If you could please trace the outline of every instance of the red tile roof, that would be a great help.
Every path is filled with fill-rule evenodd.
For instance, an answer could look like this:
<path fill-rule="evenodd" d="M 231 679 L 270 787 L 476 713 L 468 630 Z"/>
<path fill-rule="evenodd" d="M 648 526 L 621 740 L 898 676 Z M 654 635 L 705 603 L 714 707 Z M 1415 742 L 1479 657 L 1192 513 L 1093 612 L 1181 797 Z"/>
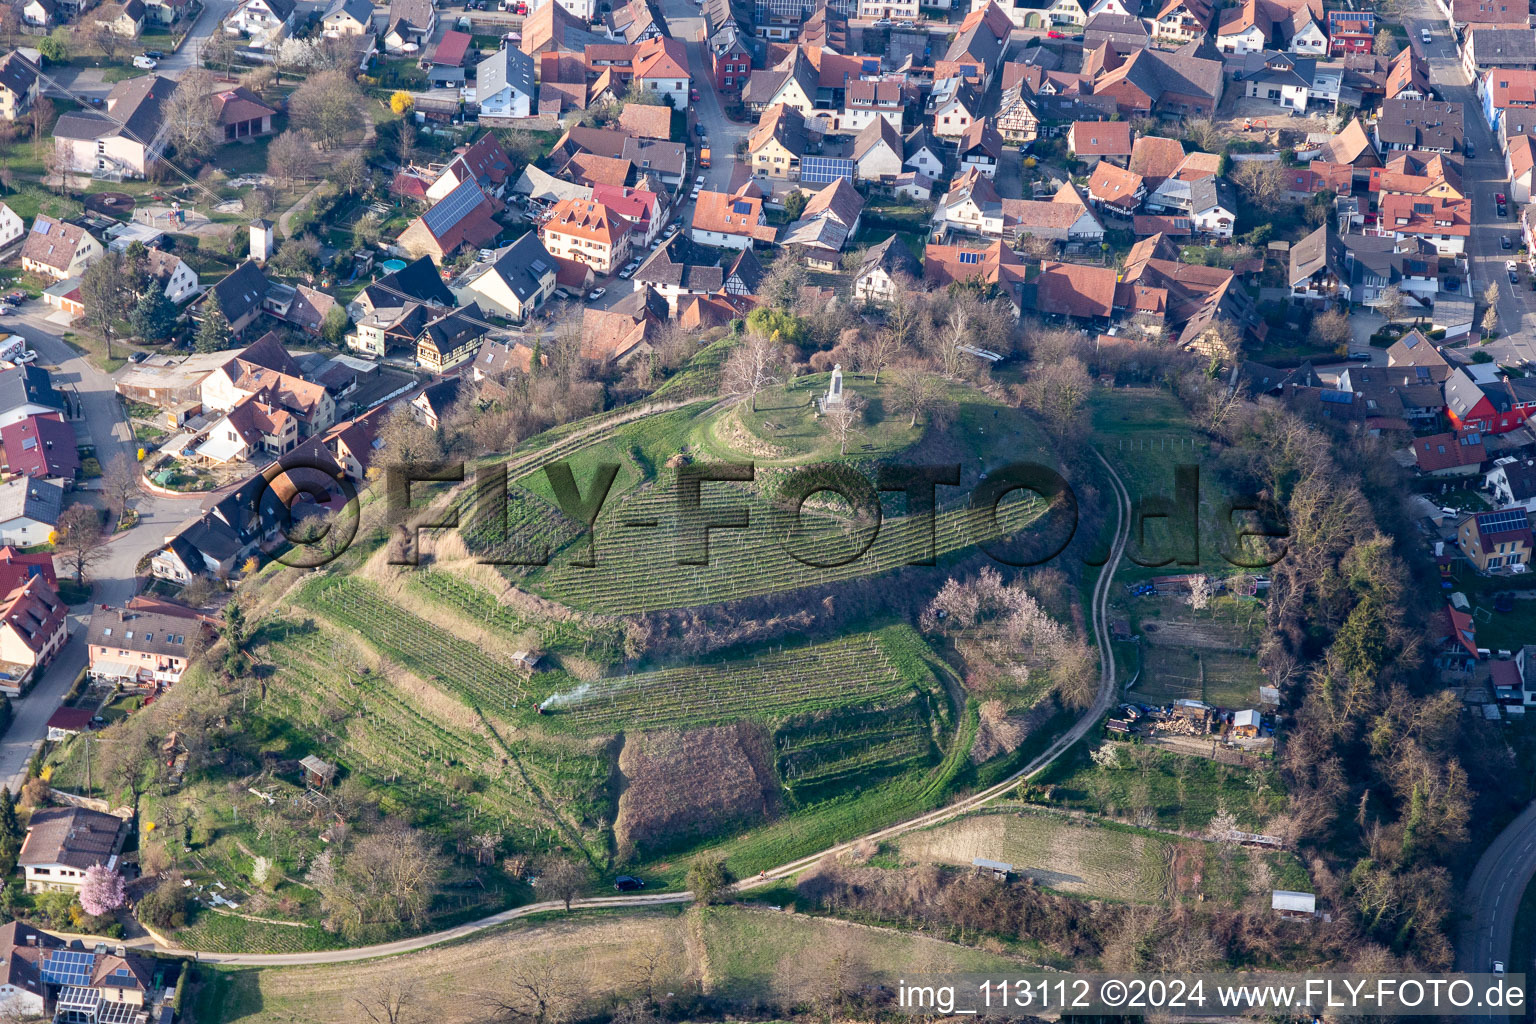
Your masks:
<path fill-rule="evenodd" d="M 1073 151 L 1080 160 L 1089 157 L 1129 156 L 1132 151 L 1132 141 L 1130 123 L 1126 121 L 1077 121 L 1070 127 L 1069 138 Z"/>
<path fill-rule="evenodd" d="M 1112 267 L 1100 267 L 1044 261 L 1039 275 L 1033 280 L 1036 288 L 1036 308 L 1043 312 L 1083 317 L 1108 317 L 1112 315 L 1116 284 L 1116 270 Z"/>
<path fill-rule="evenodd" d="M 441 38 L 431 59 L 434 64 L 453 67 L 463 66 L 466 54 L 472 40 L 470 35 L 459 31 L 447 30 Z"/>
<path fill-rule="evenodd" d="M 1488 457 L 1481 434 L 1476 430 L 1465 431 L 1449 432 L 1414 439 L 1413 446 L 1416 464 L 1420 471 L 1427 472 L 1479 464 Z"/>

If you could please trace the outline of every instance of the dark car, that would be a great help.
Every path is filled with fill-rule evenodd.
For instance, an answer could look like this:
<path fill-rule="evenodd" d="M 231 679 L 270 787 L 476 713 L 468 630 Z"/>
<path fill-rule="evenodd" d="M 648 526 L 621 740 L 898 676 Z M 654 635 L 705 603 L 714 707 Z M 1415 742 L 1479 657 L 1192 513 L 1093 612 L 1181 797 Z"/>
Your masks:
<path fill-rule="evenodd" d="M 1509 250 L 1513 247 L 1509 236 L 1505 235 L 1500 237 L 1500 241 L 1501 249 L 1505 250 Z"/>
<path fill-rule="evenodd" d="M 1465 154 L 1467 158 L 1476 158 L 1476 153 L 1475 148 L 1469 141 L 1465 146 Z"/>
<path fill-rule="evenodd" d="M 1453 276 L 1447 276 L 1443 281 L 1443 285 L 1446 291 L 1455 292 L 1459 290 L 1460 282 L 1460 278 Z"/>
<path fill-rule="evenodd" d="M 626 892 L 635 891 L 643 888 L 645 884 L 641 879 L 631 876 L 624 875 L 617 878 L 614 885 L 615 889 L 622 892 Z"/>
<path fill-rule="evenodd" d="M 14 291 L 4 296 L 5 301 L 14 304 L 19 304 L 27 301 L 28 295 L 24 292 L 18 291 Z"/>
<path fill-rule="evenodd" d="M 706 128 L 701 124 L 695 124 L 695 132 L 698 137 L 702 138 L 706 136 Z"/>
<path fill-rule="evenodd" d="M 148 50 L 143 54 L 151 59 L 160 60 L 165 59 L 165 54 L 163 51 L 155 50 Z"/>
<path fill-rule="evenodd" d="M 1497 213 L 1500 218 L 1508 217 L 1507 207 L 1503 204 L 1497 205 Z"/>

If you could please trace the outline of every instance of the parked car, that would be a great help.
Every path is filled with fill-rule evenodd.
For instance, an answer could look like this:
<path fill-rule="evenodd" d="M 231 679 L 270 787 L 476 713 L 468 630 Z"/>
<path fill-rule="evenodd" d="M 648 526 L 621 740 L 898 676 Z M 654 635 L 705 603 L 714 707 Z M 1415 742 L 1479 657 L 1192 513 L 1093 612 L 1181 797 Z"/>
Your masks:
<path fill-rule="evenodd" d="M 19 304 L 27 301 L 28 297 L 27 293 L 19 291 L 14 291 L 4 296 L 5 301 L 15 304 Z"/>
<path fill-rule="evenodd" d="M 587 298 L 590 301 L 594 301 L 602 297 L 606 292 L 606 287 L 599 287 L 588 293 Z"/>
<path fill-rule="evenodd" d="M 1066 34 L 1056 30 L 1051 30 L 1047 32 L 1047 38 L 1052 39 L 1066 39 Z"/>
<path fill-rule="evenodd" d="M 695 189 L 702 189 L 706 179 L 704 175 L 697 175 L 694 185 Z"/>
<path fill-rule="evenodd" d="M 1506 205 L 1501 203 L 1497 207 L 1497 213 L 1500 218 L 1507 217 L 1508 214 Z"/>
<path fill-rule="evenodd" d="M 1469 158 L 1476 158 L 1476 150 L 1472 143 L 1468 142 L 1465 145 L 1465 155 Z"/>
<path fill-rule="evenodd" d="M 1421 41 L 1427 45 L 1431 43 L 1433 38 L 1431 32 L 1427 29 L 1421 29 Z"/>
<path fill-rule="evenodd" d="M 614 886 L 616 890 L 623 892 L 635 891 L 643 888 L 645 884 L 641 879 L 632 876 L 624 875 L 617 878 Z"/>
<path fill-rule="evenodd" d="M 158 50 L 147 50 L 144 55 L 157 61 L 165 59 L 165 52 Z"/>
<path fill-rule="evenodd" d="M 1502 193 L 1495 193 L 1494 198 L 1496 203 L 1502 206 L 1507 202 L 1506 196 Z"/>
<path fill-rule="evenodd" d="M 1508 235 L 1504 235 L 1500 237 L 1501 249 L 1506 250 L 1512 249 L 1512 243 Z"/>
<path fill-rule="evenodd" d="M 690 100 L 696 102 L 700 100 L 700 94 L 698 88 L 692 88 L 690 91 Z"/>
<path fill-rule="evenodd" d="M 695 128 L 695 134 L 701 139 L 706 136 L 706 129 L 702 123 L 696 123 Z"/>
<path fill-rule="evenodd" d="M 873 27 L 879 28 L 880 27 L 890 27 L 893 23 L 890 18 L 881 18 L 873 22 Z"/>
<path fill-rule="evenodd" d="M 138 69 L 152 70 L 158 67 L 158 62 L 153 58 L 142 54 L 134 57 L 132 62 L 134 67 Z"/>
<path fill-rule="evenodd" d="M 147 357 L 147 353 L 140 351 L 133 353 L 130 357 L 130 362 L 137 363 L 144 361 Z"/>
<path fill-rule="evenodd" d="M 1496 960 L 1492 962 L 1491 968 L 1491 972 L 1495 974 L 1505 974 L 1505 964 L 1501 961 Z"/>

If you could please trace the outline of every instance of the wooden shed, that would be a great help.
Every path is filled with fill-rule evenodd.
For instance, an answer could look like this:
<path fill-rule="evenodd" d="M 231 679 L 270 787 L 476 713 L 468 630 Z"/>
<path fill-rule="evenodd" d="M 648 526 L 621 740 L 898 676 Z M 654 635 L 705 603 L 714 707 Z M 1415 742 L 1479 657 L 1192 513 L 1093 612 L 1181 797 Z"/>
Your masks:
<path fill-rule="evenodd" d="M 334 781 L 337 771 L 337 766 L 312 755 L 300 759 L 300 764 L 304 771 L 305 785 L 312 789 L 323 790 Z"/>

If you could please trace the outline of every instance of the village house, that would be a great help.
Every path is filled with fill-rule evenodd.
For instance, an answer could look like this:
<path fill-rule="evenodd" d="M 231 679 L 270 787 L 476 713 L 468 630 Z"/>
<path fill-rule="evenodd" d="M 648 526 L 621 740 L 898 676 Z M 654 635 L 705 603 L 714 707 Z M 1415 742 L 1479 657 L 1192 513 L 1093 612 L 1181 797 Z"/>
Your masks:
<path fill-rule="evenodd" d="M 21 250 L 21 264 L 23 269 L 58 281 L 78 277 L 90 263 L 102 255 L 103 249 L 100 243 L 81 226 L 57 220 L 44 214 L 38 214 Z"/>
<path fill-rule="evenodd" d="M 1210 116 L 1220 102 L 1224 86 L 1223 66 L 1220 61 L 1150 49 L 1136 50 L 1116 67 L 1098 76 L 1093 83 L 1093 95 L 1113 99 L 1121 115 L 1128 119 L 1144 116 L 1171 118 Z"/>
<path fill-rule="evenodd" d="M 371 34 L 373 30 L 373 5 L 371 0 L 333 0 L 322 16 L 322 35 L 326 38 L 339 38 Z"/>
<path fill-rule="evenodd" d="M 529 232 L 514 242 L 497 250 L 492 260 L 475 262 L 448 285 L 459 305 L 476 303 L 489 313 L 521 322 L 540 309 L 553 294 L 556 286 L 556 264 L 535 232 Z"/>
<path fill-rule="evenodd" d="M 696 202 L 690 227 L 690 239 L 701 245 L 741 249 L 751 248 L 754 243 L 771 243 L 776 239 L 777 229 L 768 224 L 762 208 L 762 197 L 755 189 L 744 188 L 732 194 L 709 191 L 701 192 Z"/>
<path fill-rule="evenodd" d="M 1132 140 L 1130 126 L 1127 122 L 1095 121 L 1075 121 L 1067 131 L 1067 151 L 1077 159 L 1091 165 L 1097 161 L 1105 161 L 1123 168 L 1128 166 L 1132 149 Z"/>
<path fill-rule="evenodd" d="M 496 239 L 501 229 L 493 218 L 495 205 L 475 181 L 465 181 L 409 224 L 396 240 L 399 247 L 412 258 L 426 256 L 439 263 L 465 248 L 483 248 Z"/>
<path fill-rule="evenodd" d="M 862 181 L 891 181 L 903 172 L 904 143 L 898 128 L 884 118 L 875 118 L 855 135 L 852 145 L 851 152 L 855 165 L 857 178 Z"/>
<path fill-rule="evenodd" d="M 18 52 L 13 51 L 0 58 L 0 118 L 10 121 L 18 121 L 29 112 L 39 93 L 40 76 L 38 68 L 29 60 Z"/>
<path fill-rule="evenodd" d="M 0 600 L 0 665 L 10 677 L 24 679 L 27 672 L 45 668 L 63 648 L 68 638 L 68 609 L 54 587 L 40 575 L 32 577 Z"/>
<path fill-rule="evenodd" d="M 945 287 L 954 282 L 974 282 L 993 286 L 1018 309 L 1022 308 L 1026 271 L 1024 260 L 1012 249 L 999 241 L 984 248 L 961 244 L 927 244 L 923 261 L 923 279 L 936 287 Z"/>
<path fill-rule="evenodd" d="M 200 642 L 209 633 L 206 624 L 200 620 L 151 610 L 95 605 L 87 631 L 87 643 L 90 675 L 94 679 L 147 687 L 157 691 L 179 682 Z"/>
<path fill-rule="evenodd" d="M 146 8 L 142 0 L 126 0 L 122 3 L 111 3 L 103 4 L 90 13 L 93 22 L 120 37 L 128 40 L 137 39 L 143 30 L 146 14 Z"/>
<path fill-rule="evenodd" d="M 49 542 L 63 508 L 65 490 L 57 484 L 46 480 L 17 476 L 0 484 L 0 543 L 26 548 Z"/>
<path fill-rule="evenodd" d="M 62 891 L 77 892 L 82 888 L 87 868 L 95 867 L 116 869 L 128 831 L 127 823 L 123 819 L 98 811 L 78 807 L 41 808 L 32 814 L 17 862 L 22 870 L 28 892 Z M 142 986 L 139 995 L 142 1004 Z"/>
<path fill-rule="evenodd" d="M 853 287 L 853 298 L 867 302 L 892 302 L 922 277 L 922 267 L 898 235 L 893 235 L 866 250 L 864 261 L 855 273 Z"/>
<path fill-rule="evenodd" d="M 1503 375 L 1486 383 L 1478 383 L 1461 367 L 1451 371 L 1444 384 L 1445 405 L 1448 417 L 1456 429 L 1478 430 L 1485 434 L 1498 435 L 1514 430 L 1524 423 L 1536 405 L 1536 381 L 1527 382 L 1529 378 L 1511 378 Z"/>
<path fill-rule="evenodd" d="M 840 177 L 814 194 L 805 205 L 801 217 L 786 228 L 778 244 L 802 253 L 808 265 L 819 269 L 834 270 L 838 268 L 841 251 L 848 240 L 857 234 L 864 204 L 863 198 L 847 178 Z"/>
<path fill-rule="evenodd" d="M 420 48 L 435 35 L 438 17 L 437 7 L 432 0 L 391 0 L 387 17 L 384 40 L 386 52 L 395 53 L 410 53 L 419 52 Z"/>
<path fill-rule="evenodd" d="M 629 222 L 616 214 L 603 204 L 592 200 L 563 200 L 552 207 L 546 219 L 539 229 L 540 238 L 550 255 L 582 262 L 591 267 L 596 275 L 612 274 L 628 260 L 632 242 Z"/>
<path fill-rule="evenodd" d="M 441 374 L 474 357 L 489 329 L 484 323 L 481 310 L 473 301 L 466 306 L 452 311 L 434 319 L 425 326 L 418 341 L 417 364 L 420 368 L 434 374 Z"/>
<path fill-rule="evenodd" d="M 242 555 L 246 553 L 247 547 L 230 526 L 210 513 L 205 512 L 167 540 L 166 545 L 152 556 L 150 566 L 152 576 L 183 585 L 198 576 L 223 578 L 234 572 Z"/>
<path fill-rule="evenodd" d="M 988 120 L 976 120 L 964 133 L 957 144 L 961 173 L 974 169 L 988 178 L 994 178 L 1002 156 L 1003 143 L 1000 136 Z"/>
<path fill-rule="evenodd" d="M 1332 10 L 1327 13 L 1327 26 L 1329 42 L 1329 55 L 1334 57 L 1351 54 L 1372 52 L 1376 33 L 1375 14 L 1367 10 Z"/>
<path fill-rule="evenodd" d="M 1456 544 L 1463 555 L 1481 572 L 1486 573 L 1529 564 L 1533 541 L 1528 515 L 1523 508 L 1469 514 L 1458 522 L 1456 528 Z"/>
<path fill-rule="evenodd" d="M 652 289 L 667 302 L 670 316 L 676 317 L 682 300 L 692 296 L 707 297 L 724 292 L 725 269 L 710 261 L 717 253 L 707 258 L 701 253 L 694 252 L 688 239 L 678 233 L 649 255 L 632 276 L 637 286 L 644 286 Z"/>
<path fill-rule="evenodd" d="M 1474 430 L 1462 430 L 1415 438 L 1412 446 L 1417 470 L 1423 475 L 1441 477 L 1475 475 L 1488 457 L 1481 432 Z"/>
<path fill-rule="evenodd" d="M 224 20 L 224 30 L 227 35 L 245 37 L 252 49 L 275 50 L 292 28 L 297 7 L 295 0 L 241 0 Z"/>
<path fill-rule="evenodd" d="M 1374 139 L 1378 151 L 1413 150 L 1432 153 L 1455 154 L 1462 152 L 1464 138 L 1463 105 L 1459 103 L 1399 98 L 1384 100 L 1374 127 Z"/>
<path fill-rule="evenodd" d="M 154 170 L 163 153 L 167 128 L 164 117 L 165 105 L 177 87 L 176 81 L 153 74 L 118 82 L 107 95 L 104 113 L 87 109 L 61 114 L 53 129 L 54 152 L 62 167 L 68 170 L 110 180 L 143 179 Z"/>
<path fill-rule="evenodd" d="M 475 96 L 482 115 L 495 117 L 528 118 L 538 111 L 538 88 L 535 82 L 535 71 L 533 59 L 516 48 L 508 46 L 476 64 L 475 73 Z"/>
<path fill-rule="evenodd" d="M 747 145 L 750 166 L 755 176 L 799 180 L 802 161 L 810 150 L 812 133 L 803 115 L 796 109 L 776 103 L 763 112 L 758 125 L 749 135 Z"/>
<path fill-rule="evenodd" d="M 74 428 L 56 414 L 30 416 L 0 428 L 0 440 L 7 473 L 49 481 L 67 488 L 73 484 L 81 468 Z"/>

